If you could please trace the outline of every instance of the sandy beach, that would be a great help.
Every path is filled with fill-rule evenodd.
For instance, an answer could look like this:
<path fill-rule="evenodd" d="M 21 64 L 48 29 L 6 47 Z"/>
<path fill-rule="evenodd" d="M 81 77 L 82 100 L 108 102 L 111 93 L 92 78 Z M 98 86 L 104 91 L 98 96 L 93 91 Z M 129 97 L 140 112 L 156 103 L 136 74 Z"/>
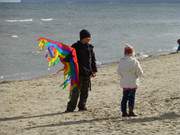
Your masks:
<path fill-rule="evenodd" d="M 141 61 L 142 66 L 144 70 L 144 75 L 141 80 L 141 84 L 137 92 L 135 112 L 138 114 L 138 118 L 122 118 L 120 114 L 119 107 L 122 91 L 119 84 L 119 80 L 116 72 L 117 68 L 117 64 L 116 63 L 104 66 L 100 68 L 96 78 L 92 79 L 92 90 L 89 95 L 87 107 L 88 107 L 88 111 L 84 112 L 64 113 L 68 99 L 68 91 L 61 88 L 60 87 L 63 77 L 62 75 L 56 76 L 51 75 L 46 77 L 23 81 L 1 82 L 0 87 L 0 135 L 98 135 L 102 134 L 113 135 L 180 135 L 180 54 L 172 54 L 170 55 L 156 56 L 147 58 Z"/>

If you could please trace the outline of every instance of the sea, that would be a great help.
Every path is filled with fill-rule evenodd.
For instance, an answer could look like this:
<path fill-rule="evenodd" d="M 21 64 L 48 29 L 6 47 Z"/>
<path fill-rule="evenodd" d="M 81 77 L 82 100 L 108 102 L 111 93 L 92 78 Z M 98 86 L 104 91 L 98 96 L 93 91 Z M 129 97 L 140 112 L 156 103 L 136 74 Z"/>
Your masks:
<path fill-rule="evenodd" d="M 79 40 L 79 31 L 82 29 L 86 29 L 90 31 L 92 35 L 92 43 L 95 48 L 97 63 L 100 67 L 100 65 L 118 61 L 123 55 L 123 49 L 126 43 L 130 44 L 135 48 L 136 52 L 143 57 L 147 57 L 149 55 L 154 55 L 166 52 L 172 52 L 176 50 L 177 46 L 177 39 L 180 38 L 180 3 L 132 3 L 110 2 L 92 2 L 87 3 L 83 2 L 78 2 L 68 1 L 70 2 L 42 3 L 0 3 L 0 81 L 5 80 L 25 80 L 54 73 L 63 66 L 60 63 L 58 66 L 49 68 L 45 56 L 45 51 L 39 51 L 37 39 L 40 37 L 44 37 L 70 45 Z"/>

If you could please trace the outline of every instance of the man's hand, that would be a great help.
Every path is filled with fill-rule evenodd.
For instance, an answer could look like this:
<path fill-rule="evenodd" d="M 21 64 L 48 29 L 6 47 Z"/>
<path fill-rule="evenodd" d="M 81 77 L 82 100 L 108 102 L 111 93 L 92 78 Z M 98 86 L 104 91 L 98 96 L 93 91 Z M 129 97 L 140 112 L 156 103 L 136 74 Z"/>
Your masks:
<path fill-rule="evenodd" d="M 96 73 L 92 73 L 91 77 L 94 77 L 92 78 L 96 77 Z"/>

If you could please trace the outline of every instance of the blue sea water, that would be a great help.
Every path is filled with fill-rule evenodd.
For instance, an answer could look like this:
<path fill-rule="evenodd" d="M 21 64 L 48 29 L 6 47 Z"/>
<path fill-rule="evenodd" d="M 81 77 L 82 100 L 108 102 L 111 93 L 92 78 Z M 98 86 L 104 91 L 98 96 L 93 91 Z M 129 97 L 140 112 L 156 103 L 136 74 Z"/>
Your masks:
<path fill-rule="evenodd" d="M 180 4 L 178 3 L 169 4 L 165 3 L 149 3 L 147 4 L 143 3 L 133 4 L 106 2 L 108 3 L 81 3 L 68 2 L 64 3 L 18 3 L 14 4 L 2 3 L 0 5 L 0 80 L 27 79 L 55 72 L 61 65 L 58 67 L 49 69 L 46 61 L 44 57 L 44 52 L 39 52 L 37 45 L 37 39 L 40 37 L 44 37 L 63 42 L 70 45 L 79 39 L 79 31 L 84 28 L 89 30 L 92 34 L 92 42 L 95 47 L 96 56 L 99 64 L 117 61 L 123 54 L 124 43 L 128 42 L 133 45 L 137 53 L 146 54 L 155 54 L 161 52 L 175 50 L 177 45 L 176 41 L 180 36 Z"/>

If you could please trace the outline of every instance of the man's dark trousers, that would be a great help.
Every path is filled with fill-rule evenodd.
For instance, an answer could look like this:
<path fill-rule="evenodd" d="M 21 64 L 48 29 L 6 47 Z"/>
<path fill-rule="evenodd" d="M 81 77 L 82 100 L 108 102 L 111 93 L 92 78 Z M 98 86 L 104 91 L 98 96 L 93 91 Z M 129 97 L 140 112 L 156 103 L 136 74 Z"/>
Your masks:
<path fill-rule="evenodd" d="M 80 76 L 79 81 L 80 79 L 80 89 L 78 90 L 79 89 L 74 89 L 71 93 L 70 97 L 70 101 L 68 102 L 67 111 L 74 111 L 77 105 L 78 99 L 79 99 L 79 103 L 78 106 L 79 110 L 84 110 L 86 108 L 86 104 L 88 96 L 88 94 L 90 87 L 90 77 L 88 76 Z M 80 100 L 79 98 L 80 97 Z"/>

